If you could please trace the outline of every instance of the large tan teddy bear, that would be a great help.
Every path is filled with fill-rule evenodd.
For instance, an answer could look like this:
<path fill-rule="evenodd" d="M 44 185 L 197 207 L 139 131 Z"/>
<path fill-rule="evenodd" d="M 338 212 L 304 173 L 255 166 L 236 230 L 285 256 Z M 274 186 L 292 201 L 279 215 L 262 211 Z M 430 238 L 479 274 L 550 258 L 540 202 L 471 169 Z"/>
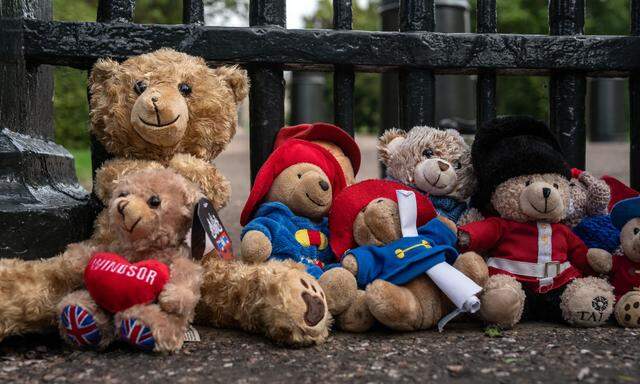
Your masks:
<path fill-rule="evenodd" d="M 367 180 L 348 187 L 337 197 L 330 215 L 331 247 L 341 260 L 342 266 L 355 276 L 359 286 L 365 290 L 359 292 L 351 307 L 337 318 L 338 323 L 362 331 L 369 330 L 376 320 L 393 330 L 410 331 L 433 328 L 443 317 L 455 309 L 453 304 L 425 273 L 435 259 L 444 258 L 481 287 L 488 277 L 487 266 L 479 255 L 471 252 L 459 256 L 453 246 L 456 242 L 455 225 L 449 219 L 437 215 L 428 197 L 402 184 L 387 180 Z M 417 233 L 415 238 L 403 238 L 400 213 L 396 193 L 399 189 L 415 191 Z"/>
<path fill-rule="evenodd" d="M 209 68 L 203 59 L 167 49 L 161 49 L 154 52 L 133 57 L 121 63 L 108 59 L 99 60 L 94 66 L 90 78 L 90 100 L 91 130 L 99 141 L 114 158 L 97 170 L 94 191 L 104 203 L 108 202 L 119 178 L 138 169 L 170 167 L 198 185 L 205 196 L 218 208 L 225 206 L 230 194 L 229 183 L 210 162 L 224 149 L 235 133 L 237 124 L 236 106 L 248 93 L 248 81 L 246 72 L 235 67 Z M 8 335 L 36 331 L 53 324 L 55 306 L 64 295 L 81 286 L 83 267 L 87 260 L 75 257 L 73 253 L 65 252 L 59 256 L 39 261 L 25 261 L 18 259 L 0 260 L 0 340 Z M 110 227 L 107 213 L 103 212 L 98 217 L 91 242 L 108 242 L 114 232 Z"/>

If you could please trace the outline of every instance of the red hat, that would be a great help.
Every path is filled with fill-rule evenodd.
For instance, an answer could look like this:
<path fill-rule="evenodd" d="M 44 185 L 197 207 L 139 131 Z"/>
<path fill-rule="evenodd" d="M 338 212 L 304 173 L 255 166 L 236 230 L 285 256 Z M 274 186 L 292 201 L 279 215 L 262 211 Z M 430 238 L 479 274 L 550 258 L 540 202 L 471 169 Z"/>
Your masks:
<path fill-rule="evenodd" d="M 287 140 L 293 138 L 309 141 L 314 141 L 314 140 L 331 142 L 341 148 L 350 161 L 352 165 L 355 174 L 357 174 L 361 163 L 361 155 L 360 150 L 354 139 L 348 133 L 336 126 L 331 124 L 319 122 L 320 123 L 304 124 L 281 128 L 277 135 L 273 146 L 274 150 Z"/>
<path fill-rule="evenodd" d="M 317 144 L 306 141 L 295 139 L 290 139 L 272 152 L 260 169 L 255 180 L 249 196 L 242 211 L 240 223 L 244 226 L 251 220 L 254 211 L 268 193 L 276 177 L 287 168 L 293 165 L 301 163 L 309 163 L 318 166 L 328 176 L 332 189 L 332 194 L 334 198 L 345 187 L 346 183 L 342 169 L 331 153 Z"/>
<path fill-rule="evenodd" d="M 388 180 L 371 179 L 354 184 L 344 189 L 334 200 L 329 216 L 330 245 L 338 260 L 347 250 L 357 246 L 353 234 L 353 224 L 359 212 L 372 201 L 378 198 L 387 198 L 397 202 L 396 190 L 411 190 L 415 192 L 417 205 L 417 225 L 421 226 L 438 215 L 427 195 L 403 184 Z"/>

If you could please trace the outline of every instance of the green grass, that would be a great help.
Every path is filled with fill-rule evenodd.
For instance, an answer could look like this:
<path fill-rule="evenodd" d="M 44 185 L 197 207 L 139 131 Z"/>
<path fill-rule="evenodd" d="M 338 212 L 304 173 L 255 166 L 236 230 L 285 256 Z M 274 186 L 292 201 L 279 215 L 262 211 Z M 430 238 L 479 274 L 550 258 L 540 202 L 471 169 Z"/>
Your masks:
<path fill-rule="evenodd" d="M 87 149 L 71 149 L 69 150 L 72 154 L 74 156 L 76 173 L 80 184 L 84 186 L 87 190 L 91 190 L 92 180 L 91 153 L 90 149 L 86 148 Z"/>

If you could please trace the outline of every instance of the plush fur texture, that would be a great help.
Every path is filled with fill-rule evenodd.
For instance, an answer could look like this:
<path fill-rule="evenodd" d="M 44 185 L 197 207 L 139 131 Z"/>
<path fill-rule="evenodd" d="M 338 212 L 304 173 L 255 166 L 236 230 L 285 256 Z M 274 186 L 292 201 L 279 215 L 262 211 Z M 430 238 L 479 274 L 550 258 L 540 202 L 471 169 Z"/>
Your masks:
<path fill-rule="evenodd" d="M 583 219 L 588 216 L 604 215 L 608 213 L 608 207 L 611 195 L 609 187 L 604 181 L 595 177 L 587 172 L 583 172 L 576 178 L 571 178 L 570 185 L 571 208 L 563 222 L 571 227 L 575 227 Z"/>
<path fill-rule="evenodd" d="M 436 325 L 437 321 L 453 309 L 453 305 L 449 300 L 425 274 L 402 287 L 382 280 L 376 280 L 366 287 L 366 304 L 372 316 L 381 323 L 392 329 L 402 331 L 412 331 L 432 328 Z M 401 228 L 397 202 L 386 198 L 372 200 L 358 215 L 353 225 L 353 234 L 358 246 L 367 245 L 382 245 L 401 238 Z M 469 252 L 458 257 L 454 266 L 481 286 L 485 283 L 488 276 L 488 269 L 482 258 L 473 252 Z M 357 263 L 352 255 L 347 255 L 342 262 L 343 266 L 357 276 L 358 268 Z M 359 325 L 357 319 L 346 319 L 338 321 L 349 321 L 358 325 L 361 329 L 370 324 L 369 316 L 362 316 Z M 455 224 L 444 218 L 440 219 L 446 222 L 455 229 Z"/>
<path fill-rule="evenodd" d="M 301 265 L 290 261 L 270 261 L 260 264 L 246 264 L 236 261 L 228 262 L 214 256 L 204 262 L 205 272 L 202 293 L 202 299 L 197 309 L 197 323 L 220 327 L 238 328 L 250 332 L 263 334 L 276 342 L 288 345 L 301 346 L 321 343 L 325 341 L 332 323 L 332 318 L 325 300 L 325 294 L 316 280 L 306 273 Z"/>
<path fill-rule="evenodd" d="M 421 190 L 435 196 L 447 196 L 459 201 L 466 201 L 475 190 L 476 182 L 472 165 L 470 149 L 458 131 L 454 130 L 441 130 L 425 126 L 417 126 L 407 132 L 397 129 L 388 130 L 378 139 L 378 156 L 380 160 L 387 168 L 387 175 L 391 178 Z"/>
<path fill-rule="evenodd" d="M 180 350 L 184 339 L 184 332 L 194 316 L 196 304 L 200 298 L 200 287 L 202 283 L 202 267 L 190 259 L 190 249 L 183 243 L 191 224 L 193 208 L 202 196 L 197 187 L 171 170 L 143 170 L 120 179 L 108 207 L 110 226 L 116 235 L 115 242 L 90 246 L 80 245 L 79 257 L 86 263 L 95 252 L 113 252 L 133 263 L 152 258 L 170 266 L 170 278 L 159 295 L 157 304 L 139 304 L 115 314 L 116 326 L 124 319 L 137 319 L 150 328 L 155 340 L 154 350 L 165 352 Z M 92 314 L 102 337 L 99 346 L 106 347 L 115 337 L 112 316 L 96 304 L 86 290 L 79 290 L 64 296 L 57 307 L 60 314 L 67 305 L 80 306 Z M 60 324 L 60 331 L 65 341 L 66 328 Z"/>
<path fill-rule="evenodd" d="M 105 163 L 96 173 L 94 192 L 106 204 L 111 197 L 111 192 L 121 177 L 139 170 L 170 167 L 197 184 L 217 209 L 225 205 L 230 195 L 229 181 L 209 162 L 222 151 L 234 135 L 237 123 L 236 106 L 248 93 L 248 79 L 245 71 L 234 67 L 208 68 L 204 60 L 168 49 L 163 49 L 150 53 L 133 57 L 121 63 L 108 59 L 99 60 L 93 68 L 90 79 L 91 129 L 98 139 L 115 158 Z M 81 286 L 83 264 L 78 255 L 78 246 L 70 246 L 63 254 L 42 261 L 0 260 L 0 293 L 0 340 L 9 335 L 42 330 L 45 326 L 53 324 L 53 314 L 62 296 Z M 88 247 L 113 241 L 113 231 L 109 224 L 108 214 L 104 210 L 97 218 L 92 239 L 82 245 Z M 145 126 L 139 118 L 157 125 L 165 124 L 167 119 L 175 118 L 172 113 L 181 116 L 173 123 L 163 127 Z M 181 93 L 179 87 L 183 83 L 190 86 L 191 92 Z M 154 96 L 158 114 L 154 107 Z"/>

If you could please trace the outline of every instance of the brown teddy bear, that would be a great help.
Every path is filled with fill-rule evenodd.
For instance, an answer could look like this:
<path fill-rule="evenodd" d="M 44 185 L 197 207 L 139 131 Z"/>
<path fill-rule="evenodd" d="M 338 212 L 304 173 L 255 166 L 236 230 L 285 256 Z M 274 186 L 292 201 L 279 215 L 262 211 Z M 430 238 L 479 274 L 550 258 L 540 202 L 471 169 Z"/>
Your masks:
<path fill-rule="evenodd" d="M 461 220 L 468 222 L 472 220 L 464 217 L 469 214 L 479 215 L 476 211 L 468 212 L 467 201 L 474 191 L 476 184 L 471 157 L 470 148 L 458 131 L 452 129 L 442 130 L 425 126 L 416 126 L 407 132 L 397 129 L 388 130 L 378 139 L 378 156 L 380 160 L 386 167 L 387 177 L 429 194 L 432 202 L 440 214 L 457 223 Z"/>
<path fill-rule="evenodd" d="M 612 254 L 604 250 L 589 254 L 588 260 L 591 266 L 596 272 L 609 275 L 614 288 L 617 301 L 615 308 L 615 313 L 618 323 L 625 327 L 640 327 L 640 197 L 634 197 L 619 201 L 612 209 L 611 214 L 613 225 L 620 230 L 620 240 L 621 246 Z"/>
<path fill-rule="evenodd" d="M 94 191 L 106 203 L 119 177 L 139 169 L 171 167 L 188 179 L 195 182 L 216 208 L 222 207 L 229 198 L 229 184 L 210 162 L 216 156 L 224 149 L 235 133 L 237 122 L 236 105 L 247 95 L 248 81 L 245 71 L 232 67 L 208 68 L 204 60 L 168 49 L 161 49 L 154 52 L 129 58 L 121 64 L 109 59 L 100 60 L 95 64 L 90 78 L 92 131 L 100 142 L 115 157 L 97 170 Z M 47 260 L 31 261 L 8 259 L 0 260 L 0 340 L 8 335 L 40 330 L 53 322 L 56 305 L 63 296 L 81 286 L 84 261 L 75 259 L 72 252 L 67 252 Z M 109 242 L 115 231 L 110 228 L 107 212 L 99 214 L 91 242 Z"/>
<path fill-rule="evenodd" d="M 593 277 L 581 277 L 593 273 L 587 262 L 588 249 L 569 227 L 560 223 L 565 218 L 570 194 L 569 180 L 571 174 L 561 153 L 557 140 L 545 124 L 529 117 L 509 116 L 494 119 L 485 124 L 477 133 L 472 149 L 473 160 L 479 186 L 474 198 L 478 205 L 495 212 L 498 216 L 459 227 L 459 245 L 462 250 L 473 250 L 486 253 L 489 257 L 487 261 L 491 277 L 485 286 L 482 301 L 481 314 L 486 321 L 507 327 L 514 326 L 520 319 L 526 304 L 526 317 L 547 320 L 562 320 L 580 326 L 597 326 L 603 324 L 611 314 L 614 300 L 611 286 L 604 280 Z"/>
<path fill-rule="evenodd" d="M 333 155 L 323 147 L 309 141 L 290 138 L 278 145 L 258 172 L 252 189 L 241 214 L 241 223 L 244 227 L 241 236 L 241 259 L 248 263 L 259 263 L 268 260 L 292 260 L 304 266 L 307 273 L 316 278 L 324 289 L 330 312 L 335 315 L 347 309 L 355 297 L 356 283 L 352 275 L 342 268 L 334 268 L 325 273 L 325 266 L 335 262 L 335 256 L 329 246 L 328 215 L 334 198 L 345 186 L 345 180 L 342 168 Z"/>
<path fill-rule="evenodd" d="M 352 306 L 337 318 L 338 322 L 362 330 L 368 330 L 376 320 L 392 329 L 408 331 L 432 328 L 444 316 L 454 308 L 452 303 L 425 273 L 424 261 L 429 260 L 430 256 L 423 259 L 420 252 L 424 248 L 428 254 L 431 248 L 439 255 L 446 253 L 455 259 L 454 266 L 482 286 L 489 275 L 486 265 L 480 256 L 471 252 L 458 257 L 454 248 L 445 245 L 447 237 L 450 244 L 455 244 L 455 224 L 443 217 L 436 219 L 436 210 L 426 196 L 415 190 L 418 233 L 429 233 L 431 244 L 417 247 L 411 246 L 390 256 L 396 262 L 375 263 L 373 254 L 383 252 L 385 248 L 403 241 L 403 236 L 396 190 L 413 190 L 402 184 L 387 180 L 367 180 L 348 187 L 339 194 L 330 215 L 331 245 L 335 254 L 341 256 L 343 267 L 352 272 L 365 292 L 358 295 Z M 436 234 L 431 229 L 424 229 L 429 225 L 437 227 Z M 420 276 L 412 278 L 416 272 Z"/>
<path fill-rule="evenodd" d="M 197 187 L 170 169 L 136 171 L 119 179 L 107 209 L 110 226 L 115 233 L 114 242 L 97 244 L 79 243 L 69 247 L 75 258 L 85 261 L 84 282 L 86 288 L 67 294 L 58 304 L 60 333 L 65 340 L 76 347 L 105 347 L 117 338 L 141 349 L 167 352 L 179 350 L 183 344 L 185 331 L 193 319 L 196 305 L 200 297 L 203 268 L 191 259 L 191 252 L 184 240 L 191 226 L 194 206 L 203 196 Z"/>

